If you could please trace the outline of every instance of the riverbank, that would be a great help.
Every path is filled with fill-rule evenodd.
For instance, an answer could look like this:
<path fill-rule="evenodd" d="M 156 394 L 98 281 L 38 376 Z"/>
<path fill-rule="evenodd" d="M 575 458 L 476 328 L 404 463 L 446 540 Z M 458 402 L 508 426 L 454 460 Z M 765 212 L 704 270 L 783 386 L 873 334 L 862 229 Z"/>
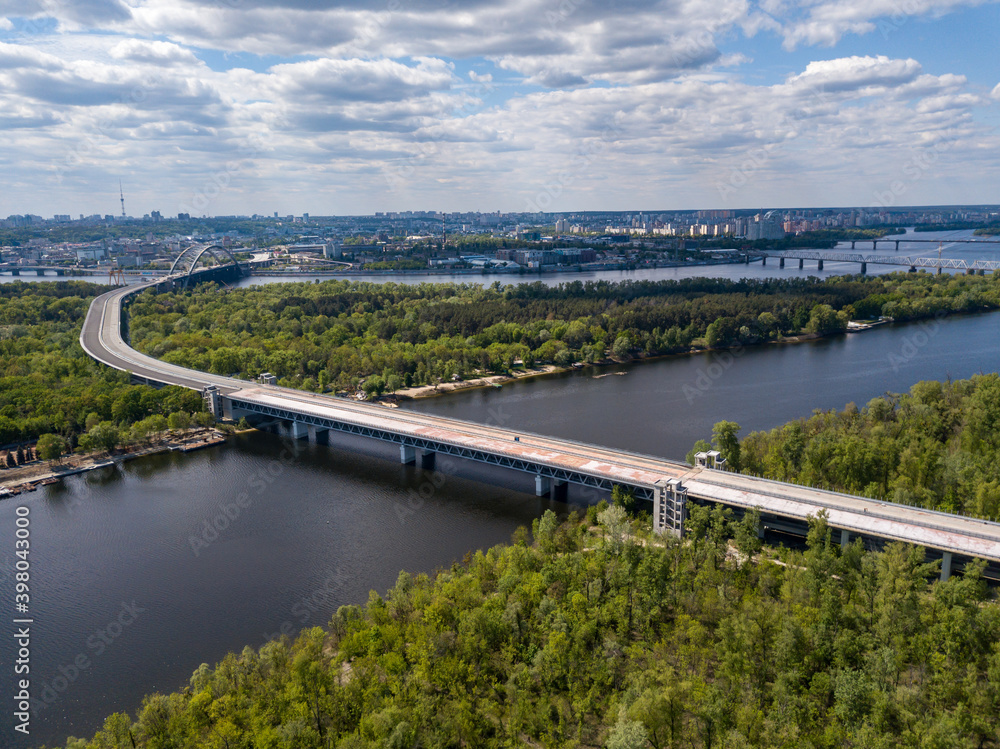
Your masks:
<path fill-rule="evenodd" d="M 471 379 L 399 389 L 393 395 L 406 399 L 427 398 L 463 390 L 488 387 L 501 387 L 505 383 L 528 378 L 544 376 L 565 371 L 572 368 L 553 365 L 546 365 L 539 367 L 517 371 L 506 374 L 484 376 Z"/>
<path fill-rule="evenodd" d="M 198 428 L 176 434 L 139 449 L 123 452 L 99 452 L 75 455 L 51 461 L 34 461 L 21 466 L 0 471 L 0 498 L 5 498 L 32 491 L 43 485 L 53 484 L 65 477 L 101 468 L 116 463 L 165 452 L 190 452 L 225 443 L 226 439 L 222 432 L 213 428 L 206 429 Z"/>
<path fill-rule="evenodd" d="M 659 261 L 643 263 L 597 263 L 566 266 L 547 266 L 536 269 L 519 268 L 515 269 L 499 268 L 452 268 L 448 267 L 434 268 L 369 270 L 357 269 L 331 270 L 301 266 L 295 271 L 281 271 L 268 268 L 252 269 L 249 275 L 254 276 L 278 278 L 289 276 L 328 276 L 332 279 L 341 278 L 362 279 L 389 276 L 438 276 L 444 273 L 449 275 L 478 277 L 491 275 L 529 277 L 554 274 L 586 274 L 607 271 L 638 270 L 670 268 L 703 267 L 721 265 L 748 264 L 744 257 L 690 261 Z M 751 262 L 760 260 L 760 255 L 752 255 Z"/>
<path fill-rule="evenodd" d="M 631 365 L 669 359 L 686 358 L 696 354 L 731 352 L 762 348 L 766 346 L 779 346 L 804 343 L 861 332 L 884 326 L 905 325 L 918 323 L 931 319 L 941 319 L 937 315 L 896 322 L 886 317 L 874 322 L 849 322 L 847 330 L 832 334 L 811 333 L 805 332 L 781 337 L 775 340 L 760 340 L 716 348 L 695 344 L 685 350 L 653 355 L 642 354 L 627 360 L 608 358 L 591 363 L 577 362 L 567 366 L 548 365 L 506 374 L 483 376 L 460 381 L 400 389 L 393 394 L 397 398 L 407 400 L 432 398 L 460 391 L 493 387 L 500 388 L 504 384 L 524 379 L 549 376 L 586 368 Z M 986 309 L 977 312 L 948 315 L 948 317 L 961 317 L 984 314 L 998 310 Z M 599 378 L 627 372 L 594 375 Z M 391 405 L 393 396 L 388 396 L 387 400 Z"/>

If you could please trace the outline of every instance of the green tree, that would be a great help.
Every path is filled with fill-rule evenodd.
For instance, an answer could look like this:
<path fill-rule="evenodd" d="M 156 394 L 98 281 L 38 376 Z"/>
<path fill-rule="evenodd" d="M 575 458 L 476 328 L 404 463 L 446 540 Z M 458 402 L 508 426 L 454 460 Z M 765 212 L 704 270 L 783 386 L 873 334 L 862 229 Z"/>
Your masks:
<path fill-rule="evenodd" d="M 391 394 L 392 394 L 399 390 L 403 385 L 403 380 L 398 374 L 391 374 L 385 378 L 385 390 Z"/>
<path fill-rule="evenodd" d="M 110 452 L 114 450 L 121 442 L 121 434 L 117 426 L 113 423 L 109 421 L 103 421 L 98 424 L 88 431 L 87 436 L 94 449 Z"/>
<path fill-rule="evenodd" d="M 40 436 L 37 442 L 36 447 L 39 457 L 43 460 L 49 461 L 58 459 L 67 452 L 68 448 L 66 441 L 62 436 L 53 434 L 45 434 Z"/>
<path fill-rule="evenodd" d="M 825 335 L 846 331 L 848 321 L 846 313 L 835 311 L 829 304 L 818 304 L 811 310 L 809 320 L 806 326 L 807 332 Z"/>
<path fill-rule="evenodd" d="M 623 334 L 616 337 L 612 348 L 612 352 L 615 358 L 623 360 L 631 358 L 632 343 L 628 335 Z"/>
<path fill-rule="evenodd" d="M 647 746 L 648 739 L 646 729 L 640 722 L 621 717 L 610 732 L 606 745 L 607 749 L 642 749 Z"/>
<path fill-rule="evenodd" d="M 167 424 L 169 429 L 174 430 L 187 430 L 190 426 L 191 420 L 190 413 L 179 411 L 170 414 L 167 418 Z"/>
<path fill-rule="evenodd" d="M 742 467 L 740 443 L 738 437 L 740 427 L 737 423 L 729 421 L 722 421 L 716 423 L 713 427 L 712 442 L 716 449 L 726 461 L 728 469 L 739 472 Z"/>
<path fill-rule="evenodd" d="M 373 375 L 365 380 L 363 387 L 365 393 L 370 396 L 380 396 L 384 392 L 386 385 L 385 380 L 379 375 Z"/>

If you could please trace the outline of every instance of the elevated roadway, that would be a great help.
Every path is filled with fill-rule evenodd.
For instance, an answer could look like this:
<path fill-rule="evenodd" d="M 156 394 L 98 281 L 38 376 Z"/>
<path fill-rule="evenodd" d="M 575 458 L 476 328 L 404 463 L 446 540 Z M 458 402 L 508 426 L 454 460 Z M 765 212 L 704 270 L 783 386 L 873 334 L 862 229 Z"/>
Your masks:
<path fill-rule="evenodd" d="M 123 312 L 130 296 L 149 288 L 179 283 L 179 277 L 117 289 L 94 299 L 81 332 L 80 343 L 90 356 L 114 368 L 130 372 L 135 380 L 152 384 L 173 384 L 209 393 L 215 407 L 227 415 L 281 423 L 289 437 L 319 440 L 329 431 L 359 435 L 398 444 L 402 462 L 416 462 L 418 450 L 424 467 L 433 468 L 435 454 L 451 455 L 533 474 L 540 496 L 575 483 L 609 491 L 616 483 L 632 489 L 638 497 L 653 501 L 654 521 L 660 529 L 682 535 L 687 501 L 722 503 L 738 510 L 759 509 L 764 526 L 779 532 L 792 526 L 800 530 L 810 517 L 824 510 L 843 543 L 858 535 L 874 546 L 891 540 L 923 545 L 943 560 L 942 576 L 948 576 L 954 554 L 956 563 L 972 558 L 988 559 L 994 572 L 1000 571 L 1000 524 L 689 465 L 657 457 L 487 425 L 402 410 L 200 372 L 156 360 L 132 349 L 122 335 Z"/>

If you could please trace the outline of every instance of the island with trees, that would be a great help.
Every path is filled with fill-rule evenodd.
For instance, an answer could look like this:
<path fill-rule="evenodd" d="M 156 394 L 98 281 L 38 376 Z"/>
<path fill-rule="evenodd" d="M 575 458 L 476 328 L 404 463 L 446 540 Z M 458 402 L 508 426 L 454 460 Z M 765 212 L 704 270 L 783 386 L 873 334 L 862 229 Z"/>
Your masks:
<path fill-rule="evenodd" d="M 264 285 L 223 291 L 211 283 L 191 290 L 141 294 L 130 307 L 131 341 L 138 350 L 176 365 L 251 379 L 269 371 L 282 385 L 320 392 L 367 390 L 374 395 L 407 387 L 508 372 L 542 363 L 564 366 L 689 352 L 693 348 L 717 348 L 773 342 L 802 335 L 827 335 L 846 331 L 848 320 L 888 318 L 899 321 L 996 309 L 1000 304 L 1000 286 L 994 277 L 895 273 L 885 276 L 740 280 L 697 278 L 665 281 L 571 282 L 552 287 L 539 283 L 510 286 L 466 284 L 404 284 L 337 281 Z"/>

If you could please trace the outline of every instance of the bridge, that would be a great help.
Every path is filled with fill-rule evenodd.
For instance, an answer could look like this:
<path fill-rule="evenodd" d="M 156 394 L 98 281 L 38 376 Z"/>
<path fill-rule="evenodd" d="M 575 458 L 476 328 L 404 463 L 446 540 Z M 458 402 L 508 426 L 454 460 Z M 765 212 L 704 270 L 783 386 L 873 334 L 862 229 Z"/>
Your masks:
<path fill-rule="evenodd" d="M 994 272 L 1000 269 L 1000 261 L 925 257 L 911 257 L 887 255 L 870 255 L 832 251 L 802 250 L 789 250 L 780 252 L 763 252 L 757 253 L 762 259 L 762 264 L 766 266 L 768 258 L 776 258 L 779 262 L 779 268 L 784 268 L 786 260 L 799 260 L 799 270 L 804 267 L 804 260 L 817 261 L 817 270 L 824 270 L 824 261 L 837 262 L 851 262 L 860 264 L 860 273 L 866 273 L 868 263 L 877 264 L 907 266 L 912 273 L 919 268 L 936 268 L 939 273 L 944 269 L 964 270 L 968 274 L 982 274 L 988 271 Z"/>
<path fill-rule="evenodd" d="M 856 242 L 866 242 L 871 241 L 873 244 L 873 251 L 877 249 L 879 242 L 888 243 L 894 243 L 897 252 L 901 242 L 908 243 L 918 243 L 937 244 L 944 242 L 951 244 L 959 243 L 964 244 L 996 244 L 1000 243 L 1000 238 L 994 239 L 973 239 L 969 238 L 947 239 L 943 240 L 939 239 L 901 239 L 873 238 L 871 239 L 851 240 L 851 249 L 856 249 Z"/>
<path fill-rule="evenodd" d="M 49 275 L 62 276 L 67 274 L 76 275 L 83 275 L 91 273 L 91 269 L 79 269 L 71 267 L 61 266 L 27 265 L 16 265 L 5 263 L 0 265 L 0 274 L 16 276 L 23 274 L 35 274 L 39 276 Z M 100 273 L 106 275 L 106 271 Z"/>
<path fill-rule="evenodd" d="M 79 339 L 84 350 L 97 361 L 131 374 L 134 381 L 155 385 L 175 384 L 202 392 L 211 411 L 221 418 L 245 418 L 256 424 L 277 422 L 286 437 L 323 443 L 332 431 L 380 440 L 398 446 L 401 462 L 433 470 L 438 453 L 507 468 L 533 476 L 537 496 L 564 496 L 570 484 L 610 491 L 616 484 L 632 490 L 636 497 L 652 502 L 654 527 L 661 532 L 683 536 L 688 503 L 721 503 L 741 513 L 757 508 L 761 515 L 760 533 L 804 535 L 809 519 L 823 510 L 842 545 L 859 536 L 872 549 L 894 540 L 925 546 L 930 557 L 942 560 L 942 580 L 973 558 L 988 560 L 987 576 L 1000 580 L 1000 524 L 727 472 L 711 467 L 712 459 L 694 467 L 667 459 L 487 425 L 396 409 L 196 371 L 159 361 L 133 350 L 123 337 L 124 313 L 133 297 L 148 289 L 166 290 L 186 287 L 190 274 L 177 274 L 158 280 L 112 290 L 93 300 Z M 209 280 L 218 268 L 194 272 L 198 280 Z"/>

